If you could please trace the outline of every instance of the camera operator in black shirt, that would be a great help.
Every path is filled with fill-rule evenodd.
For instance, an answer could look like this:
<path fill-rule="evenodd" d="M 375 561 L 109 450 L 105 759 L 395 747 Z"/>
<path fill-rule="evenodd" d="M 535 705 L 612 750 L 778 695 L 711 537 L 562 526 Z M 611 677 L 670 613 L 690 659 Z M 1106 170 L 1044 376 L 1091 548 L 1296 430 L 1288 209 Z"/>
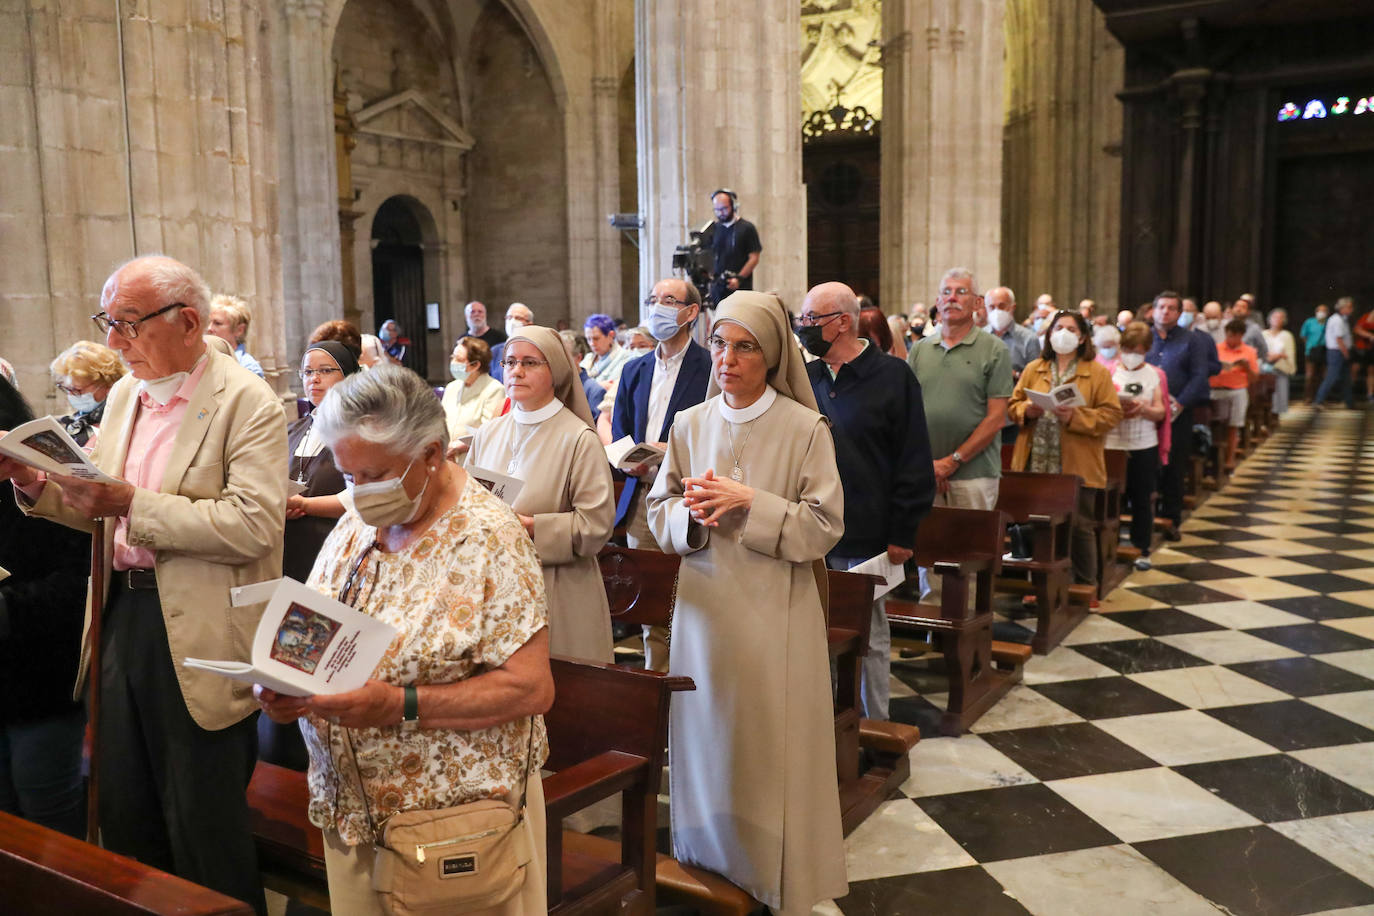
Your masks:
<path fill-rule="evenodd" d="M 720 188 L 710 196 L 716 221 L 711 226 L 708 244 L 714 256 L 714 262 L 709 297 L 712 303 L 717 303 L 737 289 L 753 289 L 753 276 L 762 247 L 755 225 L 739 217 L 737 210 L 737 194 L 728 188 Z"/>

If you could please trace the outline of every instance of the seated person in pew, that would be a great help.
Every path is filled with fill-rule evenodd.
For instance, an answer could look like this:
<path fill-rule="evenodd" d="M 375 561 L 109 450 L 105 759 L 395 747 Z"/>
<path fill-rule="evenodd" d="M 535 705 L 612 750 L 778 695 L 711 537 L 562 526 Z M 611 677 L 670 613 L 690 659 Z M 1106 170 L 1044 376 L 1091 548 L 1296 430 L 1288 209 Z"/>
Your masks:
<path fill-rule="evenodd" d="M 819 358 L 806 366 L 819 410 L 830 419 L 845 505 L 844 535 L 826 559 L 831 568 L 845 571 L 883 552 L 898 567 L 912 557 L 917 527 L 934 502 L 935 482 L 920 385 L 904 362 L 887 354 L 858 333 L 859 305 L 857 296 L 843 283 L 824 283 L 813 288 L 803 301 L 797 332 L 804 347 Z M 862 665 L 862 701 L 865 718 L 887 720 L 890 695 L 890 631 L 883 598 L 874 601 L 868 650 Z"/>
<path fill-rule="evenodd" d="M 710 372 L 710 355 L 691 338 L 701 310 L 700 292 L 689 280 L 670 276 L 657 282 L 644 304 L 651 309 L 649 329 L 658 343 L 653 352 L 633 359 L 623 368 L 613 405 L 612 442 L 630 435 L 636 444 L 648 442 L 663 448 L 677 412 L 704 401 Z M 626 544 L 632 548 L 659 550 L 648 525 L 647 497 L 660 466 L 641 464 L 630 470 L 617 507 L 615 525 L 626 525 Z M 667 627 L 643 626 L 646 669 L 664 672 L 669 671 L 669 633 Z"/>
<path fill-rule="evenodd" d="M 332 388 L 316 411 L 316 428 L 347 478 L 356 510 L 345 515 L 325 543 L 308 584 L 402 631 L 365 687 L 347 693 L 296 698 L 257 688 L 261 708 L 277 723 L 299 720 L 309 754 L 310 820 L 323 830 L 330 897 L 334 916 L 371 916 L 382 912 L 372 881 L 378 825 L 399 811 L 447 808 L 489 798 L 506 797 L 514 804 L 523 790 L 527 810 L 523 824 L 536 855 L 526 867 L 523 887 L 502 905 L 481 912 L 513 916 L 545 911 L 545 837 L 540 767 L 547 755 L 542 716 L 553 701 L 544 582 L 534 545 L 508 507 L 444 456 L 449 439 L 443 409 L 426 382 L 407 368 L 385 367 L 352 376 Z"/>
<path fill-rule="evenodd" d="M 1249 327 L 1243 318 L 1232 318 L 1225 326 L 1225 336 L 1217 345 L 1217 352 L 1222 366 L 1221 371 L 1212 375 L 1209 380 L 1214 418 L 1227 424 L 1227 432 L 1224 471 L 1234 470 L 1240 430 L 1245 426 L 1249 403 L 1249 384 L 1259 375 L 1258 356 L 1255 348 L 1243 342 Z"/>
<path fill-rule="evenodd" d="M 1142 322 L 1132 322 L 1120 337 L 1120 356 L 1112 377 L 1122 407 L 1123 421 L 1107 435 L 1106 448 L 1127 451 L 1125 496 L 1131 512 L 1130 541 L 1141 552 L 1135 567 L 1142 570 L 1151 568 L 1149 557 L 1153 533 L 1153 503 L 1161 465 L 1159 429 L 1166 416 L 1162 374 L 1158 368 L 1147 364 L 1145 358 L 1152 343 L 1150 328 Z"/>
<path fill-rule="evenodd" d="M 1014 391 L 1007 411 L 1021 427 L 1012 460 L 1012 470 L 1076 475 L 1083 479 L 1079 510 L 1080 522 L 1074 526 L 1071 553 L 1075 579 L 1078 583 L 1097 584 L 1097 547 L 1092 528 L 1093 496 L 1086 488 L 1106 487 L 1105 437 L 1122 419 L 1122 409 L 1109 371 L 1095 360 L 1089 327 L 1080 314 L 1062 309 L 1053 318 L 1041 358 L 1027 366 Z M 1031 401 L 1026 391 L 1049 392 L 1071 382 L 1076 387 L 1084 402 L 1082 406 L 1059 406 L 1049 413 Z"/>
<path fill-rule="evenodd" d="M 692 677 L 697 689 L 672 702 L 669 738 L 673 845 L 677 860 L 720 873 L 779 914 L 809 914 L 815 903 L 847 893 L 837 775 L 828 646 L 822 603 L 826 574 L 821 561 L 842 536 L 844 499 L 828 425 L 820 414 L 785 310 L 775 295 L 739 290 L 722 301 L 708 339 L 713 368 L 706 402 L 679 413 L 669 435 L 667 455 L 649 496 L 649 524 L 660 545 L 681 556 L 670 673 Z"/>

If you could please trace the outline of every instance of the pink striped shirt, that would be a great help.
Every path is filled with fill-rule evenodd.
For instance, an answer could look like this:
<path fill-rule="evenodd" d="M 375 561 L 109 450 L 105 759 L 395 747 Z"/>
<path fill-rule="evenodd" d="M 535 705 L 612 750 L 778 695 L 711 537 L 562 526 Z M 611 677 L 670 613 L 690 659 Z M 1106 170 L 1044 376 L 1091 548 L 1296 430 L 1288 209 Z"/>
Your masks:
<path fill-rule="evenodd" d="M 203 357 L 166 405 L 159 406 L 144 390 L 139 395 L 140 405 L 137 409 L 121 478 L 139 488 L 159 492 L 175 440 L 188 406 L 189 400 L 204 375 L 209 360 Z M 129 517 L 119 517 L 115 531 L 113 551 L 113 565 L 116 570 L 154 567 L 155 558 L 153 550 L 129 546 L 128 539 Z"/>

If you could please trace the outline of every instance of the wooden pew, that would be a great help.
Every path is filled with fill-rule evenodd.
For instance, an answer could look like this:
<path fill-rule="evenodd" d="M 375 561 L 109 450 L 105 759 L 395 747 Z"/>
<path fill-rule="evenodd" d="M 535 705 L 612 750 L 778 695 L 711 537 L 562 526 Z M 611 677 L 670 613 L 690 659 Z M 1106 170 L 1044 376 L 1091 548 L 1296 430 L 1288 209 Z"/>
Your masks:
<path fill-rule="evenodd" d="M 601 912 L 652 914 L 656 906 L 657 799 L 665 760 L 670 694 L 695 688 L 691 679 L 609 665 L 597 665 L 555 657 L 551 660 L 558 697 L 545 719 L 551 753 L 545 768 L 555 771 L 544 780 L 547 825 L 549 910 L 551 915 Z M 563 818 L 620 792 L 622 798 L 621 843 L 587 845 L 579 842 L 584 835 L 563 829 Z"/>
<path fill-rule="evenodd" d="M 1002 570 L 1025 577 L 1020 583 L 1005 577 L 998 584 L 1018 593 L 1029 591 L 1035 595 L 1038 619 L 1032 647 L 1036 654 L 1047 654 L 1087 615 L 1086 605 L 1068 600 L 1071 577 L 1070 548 L 1071 534 L 1075 524 L 1081 480 L 1075 475 L 1004 472 L 1000 481 L 997 509 L 1007 514 L 1014 523 L 1032 526 L 1032 555 L 1030 559 L 1003 558 Z"/>
<path fill-rule="evenodd" d="M 11 914 L 71 914 L 75 916 L 125 916 L 130 913 L 151 916 L 252 916 L 254 910 L 247 904 L 133 860 L 0 811 L 0 911 Z"/>
<path fill-rule="evenodd" d="M 555 704 L 545 716 L 551 755 L 545 768 L 556 771 L 544 779 L 547 832 L 549 913 L 561 916 L 597 912 L 651 914 L 655 907 L 655 844 L 657 828 L 657 798 L 666 744 L 669 696 L 675 691 L 694 689 L 690 679 L 554 657 L 551 661 L 556 691 Z M 308 822 L 306 774 L 259 762 L 248 794 L 265 885 L 316 906 L 328 908 L 321 831 Z M 570 814 L 617 793 L 622 793 L 622 840 L 602 840 L 600 847 L 584 848 L 576 834 L 562 830 L 562 820 Z"/>
<path fill-rule="evenodd" d="M 829 607 L 828 642 L 836 673 L 835 718 L 836 758 L 843 831 L 847 836 L 910 776 L 909 750 L 920 740 L 920 731 L 912 725 L 862 718 L 861 679 L 863 660 L 868 650 L 875 586 L 882 581 L 874 576 L 828 569 Z"/>
<path fill-rule="evenodd" d="M 935 506 L 919 526 L 915 548 L 915 561 L 942 578 L 941 605 L 938 609 L 889 596 L 886 603 L 887 617 L 895 632 L 914 630 L 938 634 L 948 680 L 949 703 L 940 723 L 940 734 L 958 737 L 1022 678 L 1022 666 L 1032 653 L 1029 646 L 992 640 L 994 578 L 1001 572 L 1007 517 L 1001 512 Z"/>
<path fill-rule="evenodd" d="M 875 577 L 829 570 L 829 610 L 828 645 L 839 673 L 835 716 L 837 769 L 844 831 L 847 835 L 909 776 L 908 752 L 920 738 L 919 730 L 899 723 L 877 722 L 861 718 L 859 677 L 867 648 Z M 676 593 L 679 556 L 607 545 L 598 557 L 614 623 L 669 626 Z M 742 916 L 760 909 L 761 904 L 719 874 L 681 864 L 667 856 L 658 856 L 657 879 L 660 902 L 684 904 L 710 916 Z M 606 856 L 605 840 L 580 834 L 575 841 L 581 849 L 599 848 Z M 572 833 L 564 841 L 574 842 Z"/>
<path fill-rule="evenodd" d="M 1127 455 L 1125 450 L 1105 449 L 1106 484 L 1098 496 L 1097 542 L 1098 546 L 1098 598 L 1103 599 L 1125 579 L 1140 553 L 1134 546 L 1122 547 L 1120 538 L 1125 499 Z"/>

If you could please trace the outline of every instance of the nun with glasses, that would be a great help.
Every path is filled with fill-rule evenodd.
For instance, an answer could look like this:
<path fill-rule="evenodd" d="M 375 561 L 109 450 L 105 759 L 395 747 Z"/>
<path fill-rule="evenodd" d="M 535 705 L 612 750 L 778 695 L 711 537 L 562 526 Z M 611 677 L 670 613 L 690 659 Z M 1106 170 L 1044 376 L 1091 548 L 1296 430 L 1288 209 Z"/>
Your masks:
<path fill-rule="evenodd" d="M 578 374 L 578 367 L 559 332 L 547 328 L 527 325 L 506 341 L 502 359 L 503 381 L 513 406 L 509 413 L 484 423 L 475 433 L 464 465 L 480 480 L 485 469 L 524 481 L 511 506 L 532 539 L 541 561 L 549 607 L 550 652 L 554 654 L 600 662 L 612 662 L 613 644 L 608 603 L 597 556 L 613 532 L 615 508 L 612 475 Z"/>
<path fill-rule="evenodd" d="M 720 303 L 708 342 L 713 363 L 706 402 L 679 413 L 671 430 L 665 460 L 648 499 L 650 529 L 664 551 L 681 554 L 670 673 L 693 677 L 697 690 L 673 698 L 669 737 L 672 835 L 676 858 L 722 874 L 779 914 L 810 914 L 813 904 L 847 893 L 835 757 L 834 728 L 824 603 L 824 559 L 843 533 L 843 496 L 831 433 L 817 406 L 786 312 L 776 296 L 740 290 Z"/>

